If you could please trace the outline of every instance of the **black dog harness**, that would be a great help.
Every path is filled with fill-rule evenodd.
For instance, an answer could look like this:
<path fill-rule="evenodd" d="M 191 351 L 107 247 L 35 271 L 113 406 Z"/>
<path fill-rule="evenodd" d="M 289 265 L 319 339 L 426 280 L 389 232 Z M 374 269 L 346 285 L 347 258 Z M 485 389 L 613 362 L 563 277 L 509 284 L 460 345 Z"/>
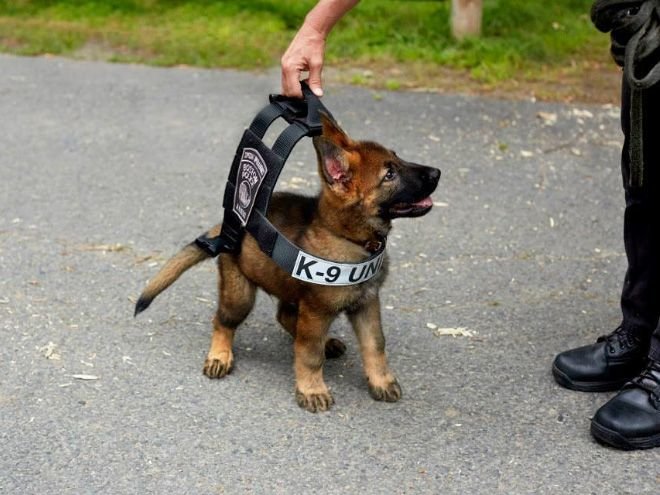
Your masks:
<path fill-rule="evenodd" d="M 360 263 L 347 263 L 325 260 L 304 251 L 291 242 L 273 226 L 266 216 L 270 200 L 280 173 L 290 153 L 300 139 L 306 136 L 317 136 L 323 132 L 319 112 L 323 111 L 331 117 L 330 113 L 306 84 L 302 83 L 304 100 L 288 98 L 278 95 L 270 95 L 270 103 L 259 112 L 244 133 L 236 152 L 225 189 L 223 201 L 224 215 L 220 236 L 210 238 L 205 234 L 196 239 L 195 244 L 213 257 L 223 253 L 239 254 L 241 243 L 246 232 L 253 236 L 261 250 L 294 278 L 316 284 L 342 286 L 361 283 L 373 278 L 379 271 L 384 260 L 385 242 L 381 242 L 368 259 Z M 262 140 L 270 125 L 281 116 L 289 125 L 275 141 L 271 149 Z"/>

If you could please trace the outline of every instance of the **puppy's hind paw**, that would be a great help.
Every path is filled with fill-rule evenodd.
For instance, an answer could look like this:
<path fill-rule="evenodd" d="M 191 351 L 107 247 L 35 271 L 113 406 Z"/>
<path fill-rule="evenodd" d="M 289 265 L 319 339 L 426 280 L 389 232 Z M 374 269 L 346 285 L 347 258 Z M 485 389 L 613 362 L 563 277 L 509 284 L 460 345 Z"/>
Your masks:
<path fill-rule="evenodd" d="M 371 396 L 374 400 L 389 402 L 397 402 L 401 398 L 402 394 L 401 388 L 396 379 L 391 382 L 383 386 L 376 386 L 369 384 L 369 392 Z"/>

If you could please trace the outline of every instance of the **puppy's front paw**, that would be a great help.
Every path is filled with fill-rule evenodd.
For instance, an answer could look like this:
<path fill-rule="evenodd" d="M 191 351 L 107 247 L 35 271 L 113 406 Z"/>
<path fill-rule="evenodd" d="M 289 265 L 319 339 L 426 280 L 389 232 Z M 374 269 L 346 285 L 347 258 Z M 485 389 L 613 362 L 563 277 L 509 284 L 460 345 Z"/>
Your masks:
<path fill-rule="evenodd" d="M 388 383 L 381 386 L 371 385 L 373 384 L 369 383 L 369 392 L 372 398 L 379 401 L 393 402 L 397 402 L 401 397 L 402 393 L 401 388 L 396 379 L 394 379 Z"/>
<path fill-rule="evenodd" d="M 231 352 L 226 352 L 226 351 L 214 356 L 209 355 L 205 361 L 203 371 L 204 375 L 210 378 L 222 378 L 231 372 L 233 368 L 233 357 Z"/>
<path fill-rule="evenodd" d="M 302 408 L 314 413 L 328 410 L 335 401 L 329 391 L 314 393 L 308 393 L 306 394 L 297 389 L 296 392 L 296 398 L 298 405 Z"/>

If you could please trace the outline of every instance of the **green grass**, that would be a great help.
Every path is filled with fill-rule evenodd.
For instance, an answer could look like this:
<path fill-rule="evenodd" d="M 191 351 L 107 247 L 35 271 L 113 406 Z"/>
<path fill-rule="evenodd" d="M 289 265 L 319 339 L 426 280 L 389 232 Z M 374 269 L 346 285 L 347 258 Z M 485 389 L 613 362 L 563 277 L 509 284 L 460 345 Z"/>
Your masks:
<path fill-rule="evenodd" d="M 67 56 L 147 63 L 167 66 L 183 64 L 207 67 L 234 67 L 244 69 L 257 69 L 275 66 L 314 0 L 86 0 L 0 0 L 0 51 L 31 55 L 48 53 Z M 449 1 L 392 1 L 364 0 L 340 22 L 329 39 L 327 61 L 338 66 L 357 65 L 419 64 L 467 70 L 474 79 L 489 82 L 504 80 L 523 73 L 532 73 L 585 60 L 604 60 L 607 52 L 607 38 L 592 27 L 588 17 L 590 0 L 556 0 L 552 2 L 529 0 L 484 0 L 484 31 L 482 37 L 458 42 L 452 40 L 449 31 Z M 384 86 L 396 89 L 400 83 L 389 77 Z"/>

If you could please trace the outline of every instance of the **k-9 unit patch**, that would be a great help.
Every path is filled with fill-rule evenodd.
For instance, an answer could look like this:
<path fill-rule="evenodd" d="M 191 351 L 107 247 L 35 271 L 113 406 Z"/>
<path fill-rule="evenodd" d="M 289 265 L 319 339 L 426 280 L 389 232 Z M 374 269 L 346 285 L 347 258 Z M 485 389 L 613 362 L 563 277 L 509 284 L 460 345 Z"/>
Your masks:
<path fill-rule="evenodd" d="M 345 286 L 365 282 L 378 274 L 384 259 L 385 251 L 383 250 L 380 254 L 361 263 L 353 263 L 347 264 L 334 262 L 318 258 L 308 253 L 301 251 L 298 254 L 291 276 L 300 280 L 312 283 L 324 285 Z"/>
<path fill-rule="evenodd" d="M 244 228 L 246 226 L 263 180 L 267 173 L 267 168 L 264 160 L 260 153 L 254 148 L 244 148 L 239 165 L 237 176 L 237 184 L 234 195 L 233 208 L 233 212 L 238 216 Z"/>

